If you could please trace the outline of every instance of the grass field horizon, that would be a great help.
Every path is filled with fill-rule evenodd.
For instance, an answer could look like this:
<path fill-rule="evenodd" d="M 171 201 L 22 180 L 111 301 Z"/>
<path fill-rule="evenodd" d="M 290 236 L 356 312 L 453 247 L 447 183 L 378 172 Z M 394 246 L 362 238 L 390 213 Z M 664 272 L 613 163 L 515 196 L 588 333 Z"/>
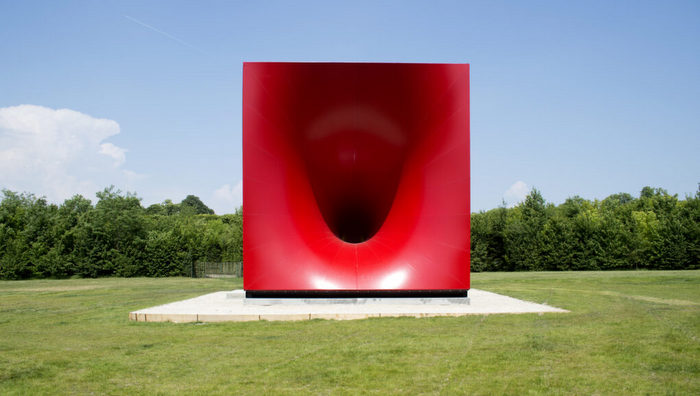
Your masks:
<path fill-rule="evenodd" d="M 242 279 L 130 278 L 0 281 L 0 394 L 106 393 L 111 394 L 229 394 L 233 393 L 316 394 L 388 393 L 393 394 L 593 394 L 700 394 L 700 270 L 686 271 L 472 273 L 472 287 L 569 310 L 571 313 L 479 315 L 437 318 L 382 318 L 351 321 L 260 322 L 176 324 L 131 322 L 128 312 L 213 292 L 242 288 Z"/>

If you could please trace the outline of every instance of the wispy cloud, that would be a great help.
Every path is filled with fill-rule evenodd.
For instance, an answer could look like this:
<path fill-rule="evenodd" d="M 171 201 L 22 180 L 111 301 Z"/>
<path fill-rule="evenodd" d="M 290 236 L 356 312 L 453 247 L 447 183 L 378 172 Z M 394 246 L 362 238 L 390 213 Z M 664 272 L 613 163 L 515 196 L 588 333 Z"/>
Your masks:
<path fill-rule="evenodd" d="M 242 205 L 242 196 L 243 184 L 242 186 L 242 180 L 233 186 L 226 184 L 213 192 L 212 208 L 219 214 L 228 213 L 232 213 Z"/>
<path fill-rule="evenodd" d="M 177 42 L 182 45 L 199 52 L 205 55 L 209 55 L 200 49 L 177 37 L 153 26 L 145 23 L 137 19 L 127 15 L 124 15 L 124 17 L 133 22 L 139 25 L 162 35 L 172 40 Z"/>
<path fill-rule="evenodd" d="M 508 207 L 512 207 L 523 201 L 527 196 L 531 189 L 525 182 L 521 181 L 517 181 L 509 187 L 504 194 L 503 198 L 506 203 Z"/>
<path fill-rule="evenodd" d="M 126 150 L 111 143 L 107 142 L 108 143 L 101 143 L 99 153 L 110 157 L 114 159 L 114 166 L 118 166 L 124 163 L 126 159 L 125 154 Z"/>

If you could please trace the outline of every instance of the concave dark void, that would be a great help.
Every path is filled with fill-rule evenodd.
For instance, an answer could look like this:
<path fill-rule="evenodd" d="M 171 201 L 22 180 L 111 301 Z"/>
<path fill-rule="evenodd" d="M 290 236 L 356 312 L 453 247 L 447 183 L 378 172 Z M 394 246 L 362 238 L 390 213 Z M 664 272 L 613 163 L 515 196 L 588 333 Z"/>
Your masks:
<path fill-rule="evenodd" d="M 299 73 L 291 84 L 299 84 L 306 93 L 306 103 L 291 102 L 290 117 L 293 125 L 300 126 L 293 135 L 304 163 L 317 205 L 327 225 L 336 236 L 346 242 L 359 243 L 369 240 L 379 231 L 391 209 L 410 147 L 416 140 L 412 139 L 421 116 L 421 110 L 405 81 L 410 79 L 389 68 L 377 68 L 368 80 L 356 78 L 351 65 L 342 65 L 336 70 L 317 69 L 313 74 Z M 315 81 L 324 80 L 338 81 L 338 85 L 306 84 L 307 79 Z M 386 85 L 384 90 L 376 90 L 377 81 Z M 344 73 L 348 78 L 336 79 L 337 73 Z"/>
<path fill-rule="evenodd" d="M 346 108 L 329 115 L 333 120 L 321 119 L 319 124 L 342 125 L 350 125 L 350 128 L 330 129 L 315 129 L 306 137 L 303 152 L 310 183 L 319 208 L 324 219 L 331 230 L 338 238 L 350 243 L 361 243 L 371 238 L 382 226 L 392 206 L 401 173 L 406 148 L 395 127 L 393 139 L 387 137 L 384 131 L 378 129 L 378 124 L 382 125 L 389 122 L 374 111 L 358 117 L 362 109 Z"/>

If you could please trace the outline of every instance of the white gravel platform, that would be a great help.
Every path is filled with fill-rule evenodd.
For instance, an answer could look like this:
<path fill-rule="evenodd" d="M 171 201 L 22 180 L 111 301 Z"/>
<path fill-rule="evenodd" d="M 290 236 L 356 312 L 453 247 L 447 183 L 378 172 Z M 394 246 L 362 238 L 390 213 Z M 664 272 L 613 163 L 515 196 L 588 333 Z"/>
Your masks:
<path fill-rule="evenodd" d="M 442 299 L 393 299 L 387 298 L 362 301 L 358 303 L 331 303 L 327 302 L 311 303 L 306 300 L 289 301 L 282 303 L 272 300 L 263 304 L 259 301 L 247 302 L 243 290 L 216 292 L 189 299 L 131 312 L 128 317 L 133 321 L 154 322 L 221 322 L 234 321 L 281 320 L 285 321 L 296 320 L 327 319 L 341 320 L 362 319 L 373 317 L 416 317 L 455 316 L 495 314 L 536 313 L 555 312 L 562 313 L 570 311 L 543 304 L 539 304 L 477 289 L 469 289 L 469 299 L 461 303 L 450 303 Z"/>

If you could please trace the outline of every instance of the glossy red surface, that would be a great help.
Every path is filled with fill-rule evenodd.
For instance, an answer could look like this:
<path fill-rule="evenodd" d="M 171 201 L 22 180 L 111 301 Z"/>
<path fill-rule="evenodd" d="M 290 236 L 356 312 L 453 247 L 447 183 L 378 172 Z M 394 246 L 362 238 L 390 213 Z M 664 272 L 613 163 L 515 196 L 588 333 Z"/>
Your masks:
<path fill-rule="evenodd" d="M 464 64 L 314 63 L 243 63 L 243 144 L 244 288 L 249 291 L 379 290 L 469 290 L 470 175 L 469 170 L 469 66 Z"/>

